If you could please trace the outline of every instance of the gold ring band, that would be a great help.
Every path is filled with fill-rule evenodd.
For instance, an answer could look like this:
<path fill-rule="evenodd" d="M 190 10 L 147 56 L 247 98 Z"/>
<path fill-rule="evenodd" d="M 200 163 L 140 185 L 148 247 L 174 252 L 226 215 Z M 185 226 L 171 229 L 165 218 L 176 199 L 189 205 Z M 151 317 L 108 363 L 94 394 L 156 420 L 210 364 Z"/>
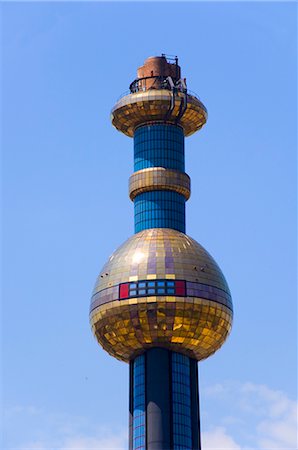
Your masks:
<path fill-rule="evenodd" d="M 136 196 L 142 193 L 157 190 L 168 190 L 176 192 L 184 196 L 187 201 L 190 196 L 190 177 L 185 173 L 178 171 L 161 167 L 154 167 L 140 170 L 132 174 L 129 180 L 129 195 L 132 202 Z"/>

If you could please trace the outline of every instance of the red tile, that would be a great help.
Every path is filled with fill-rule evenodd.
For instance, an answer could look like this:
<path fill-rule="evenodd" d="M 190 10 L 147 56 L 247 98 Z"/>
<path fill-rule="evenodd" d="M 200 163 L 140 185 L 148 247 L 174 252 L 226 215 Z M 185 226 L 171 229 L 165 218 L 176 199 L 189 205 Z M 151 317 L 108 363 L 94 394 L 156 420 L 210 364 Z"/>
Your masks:
<path fill-rule="evenodd" d="M 185 285 L 185 281 L 178 280 L 180 281 L 175 281 L 175 293 L 178 295 L 185 295 L 186 291 Z"/>
<path fill-rule="evenodd" d="M 129 283 L 123 283 L 125 284 L 120 284 L 119 294 L 119 298 L 121 299 L 130 297 L 129 296 Z"/>

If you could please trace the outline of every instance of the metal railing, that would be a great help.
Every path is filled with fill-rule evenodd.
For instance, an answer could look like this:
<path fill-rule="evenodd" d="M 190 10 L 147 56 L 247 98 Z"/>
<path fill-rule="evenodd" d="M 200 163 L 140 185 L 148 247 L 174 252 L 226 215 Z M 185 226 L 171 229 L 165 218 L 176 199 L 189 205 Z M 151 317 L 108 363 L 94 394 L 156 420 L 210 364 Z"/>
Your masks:
<path fill-rule="evenodd" d="M 152 89 L 161 89 L 167 90 L 175 94 L 180 92 L 186 94 L 193 96 L 199 100 L 205 112 L 207 112 L 207 110 L 203 104 L 198 94 L 186 88 L 185 82 L 179 83 L 181 80 L 178 81 L 179 84 L 174 85 L 172 80 L 169 81 L 169 77 L 157 76 L 152 76 L 148 77 L 139 78 L 133 81 L 130 85 L 130 89 L 121 94 L 117 101 L 118 102 L 125 96 L 136 93 L 149 91 Z M 146 89 L 146 80 L 151 80 L 150 88 Z M 157 87 L 154 87 L 154 83 L 157 81 L 158 83 Z"/>
<path fill-rule="evenodd" d="M 195 92 L 188 89 L 186 93 L 192 96 L 197 98 L 200 102 L 202 102 L 198 94 Z M 127 90 L 121 94 L 117 99 L 117 102 L 121 100 L 121 98 L 122 98 L 128 95 L 132 94 L 133 93 L 129 90 Z M 144 90 L 140 90 L 136 92 L 146 92 L 145 88 Z M 166 88 L 160 88 L 163 89 L 172 91 L 170 89 Z M 146 90 L 149 91 L 150 91 L 150 89 Z"/>

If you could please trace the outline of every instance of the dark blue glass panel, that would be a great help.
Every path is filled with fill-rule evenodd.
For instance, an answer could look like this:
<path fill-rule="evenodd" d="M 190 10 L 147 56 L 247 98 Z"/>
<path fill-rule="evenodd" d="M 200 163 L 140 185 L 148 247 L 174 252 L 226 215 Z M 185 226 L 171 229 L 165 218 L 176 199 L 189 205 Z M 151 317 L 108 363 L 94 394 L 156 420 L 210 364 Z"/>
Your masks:
<path fill-rule="evenodd" d="M 151 167 L 161 167 L 178 170 L 184 172 L 184 134 L 182 129 L 178 126 L 167 124 L 155 124 L 151 125 L 145 125 L 136 129 L 134 135 L 134 170 L 136 171 Z"/>
<path fill-rule="evenodd" d="M 190 380 L 190 361 L 188 357 L 177 353 L 172 352 L 172 385 L 173 401 L 172 405 L 173 415 L 173 449 L 178 450 L 182 449 L 187 450 L 192 450 L 192 439 L 191 416 L 191 403 Z"/>
<path fill-rule="evenodd" d="M 133 450 L 145 450 L 146 447 L 145 444 L 146 429 L 145 424 L 145 358 L 143 354 L 134 360 L 133 383 Z"/>
<path fill-rule="evenodd" d="M 185 233 L 185 199 L 183 195 L 172 191 L 152 191 L 140 194 L 135 198 L 134 203 L 135 225 L 135 231 L 136 233 L 145 229 L 152 228 L 171 228 Z"/>

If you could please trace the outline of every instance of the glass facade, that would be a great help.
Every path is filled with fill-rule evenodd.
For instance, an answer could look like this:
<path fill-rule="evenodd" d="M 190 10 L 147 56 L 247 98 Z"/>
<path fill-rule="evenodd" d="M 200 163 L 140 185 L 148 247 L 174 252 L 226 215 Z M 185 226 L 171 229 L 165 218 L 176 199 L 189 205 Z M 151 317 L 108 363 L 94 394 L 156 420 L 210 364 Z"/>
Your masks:
<path fill-rule="evenodd" d="M 172 392 L 173 398 L 172 402 L 173 418 L 173 450 L 192 450 L 192 431 L 191 412 L 190 367 L 190 361 L 188 357 L 180 354 L 172 352 Z"/>
<path fill-rule="evenodd" d="M 147 192 L 137 195 L 134 201 L 135 225 L 135 231 L 136 233 L 145 229 L 152 228 L 171 228 L 185 233 L 185 197 L 179 193 L 165 190 L 166 191 L 153 191 Z"/>
<path fill-rule="evenodd" d="M 134 170 L 137 171 L 144 169 L 155 167 L 160 167 L 168 169 L 173 169 L 178 171 L 184 173 L 184 134 L 182 128 L 178 126 L 169 124 L 153 124 L 141 126 L 135 130 L 134 137 Z M 151 191 L 142 193 L 136 196 L 134 200 L 135 222 L 135 232 L 137 233 L 145 229 L 154 228 L 171 228 L 185 233 L 185 198 L 182 194 L 169 190 L 153 190 Z"/>
<path fill-rule="evenodd" d="M 145 125 L 136 129 L 134 135 L 134 170 L 136 171 L 147 168 L 154 167 L 161 167 L 178 170 L 184 172 L 184 134 L 182 128 L 178 126 L 167 124 L 154 124 L 152 125 Z"/>
<path fill-rule="evenodd" d="M 141 355 L 134 360 L 133 373 L 133 450 L 146 450 L 146 428 L 145 405 L 145 356 Z"/>
<path fill-rule="evenodd" d="M 197 450 L 201 449 L 199 437 L 199 417 L 196 361 L 180 353 L 175 352 L 160 348 L 152 348 L 130 362 L 131 374 L 130 407 L 131 415 L 130 430 L 130 440 L 129 449 L 134 450 L 143 450 L 157 448 L 162 448 L 176 450 Z"/>

